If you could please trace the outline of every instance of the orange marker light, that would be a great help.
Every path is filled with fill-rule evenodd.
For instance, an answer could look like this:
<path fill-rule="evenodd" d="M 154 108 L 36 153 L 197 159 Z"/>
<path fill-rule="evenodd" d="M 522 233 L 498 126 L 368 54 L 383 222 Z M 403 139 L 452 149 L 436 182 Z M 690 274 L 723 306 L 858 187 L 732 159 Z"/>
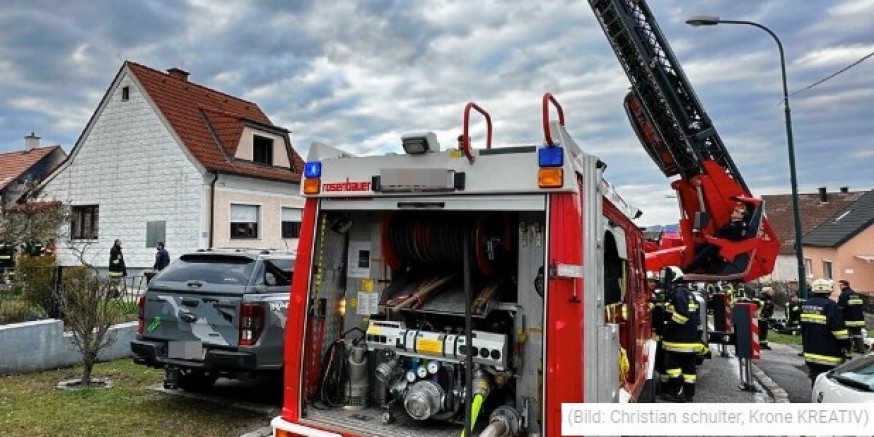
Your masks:
<path fill-rule="evenodd" d="M 563 168 L 540 168 L 538 172 L 538 183 L 540 188 L 559 188 L 563 186 Z"/>
<path fill-rule="evenodd" d="M 303 185 L 303 190 L 304 194 L 318 194 L 320 191 L 320 178 L 305 178 Z"/>

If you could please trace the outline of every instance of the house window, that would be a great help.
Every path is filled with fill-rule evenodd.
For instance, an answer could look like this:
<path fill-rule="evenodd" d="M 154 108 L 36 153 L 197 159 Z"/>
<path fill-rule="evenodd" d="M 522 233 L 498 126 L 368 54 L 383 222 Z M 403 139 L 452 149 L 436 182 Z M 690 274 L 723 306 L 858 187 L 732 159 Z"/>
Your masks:
<path fill-rule="evenodd" d="M 809 258 L 805 258 L 804 261 L 805 276 L 809 278 L 812 277 L 812 260 Z"/>
<path fill-rule="evenodd" d="M 122 93 L 121 97 L 122 101 L 128 101 L 130 96 L 130 88 L 129 86 L 125 86 L 121 89 Z"/>
<path fill-rule="evenodd" d="M 823 278 L 825 279 L 829 279 L 829 280 L 833 279 L 832 265 L 832 261 L 830 260 L 824 260 L 822 261 L 823 273 Z"/>
<path fill-rule="evenodd" d="M 293 208 L 283 207 L 281 211 L 281 234 L 282 238 L 299 238 L 301 226 L 301 210 L 298 208 Z"/>
<path fill-rule="evenodd" d="M 92 240 L 98 238 L 99 205 L 83 205 L 81 206 L 71 206 L 71 239 L 76 240 Z"/>
<path fill-rule="evenodd" d="M 271 166 L 273 165 L 273 139 L 257 135 L 253 135 L 253 161 L 259 163 Z"/>
<path fill-rule="evenodd" d="M 257 205 L 231 204 L 230 231 L 230 239 L 253 239 L 258 238 L 258 234 L 260 211 L 260 207 Z"/>
<path fill-rule="evenodd" d="M 157 246 L 157 242 L 160 241 L 165 242 L 165 233 L 166 221 L 152 221 L 146 223 L 146 248 L 153 248 Z"/>

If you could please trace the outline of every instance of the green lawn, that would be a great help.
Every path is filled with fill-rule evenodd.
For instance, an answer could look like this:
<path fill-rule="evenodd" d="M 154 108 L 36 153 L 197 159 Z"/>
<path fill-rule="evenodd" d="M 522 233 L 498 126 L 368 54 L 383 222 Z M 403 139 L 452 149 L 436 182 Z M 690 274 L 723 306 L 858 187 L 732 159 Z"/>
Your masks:
<path fill-rule="evenodd" d="M 61 380 L 77 378 L 81 374 L 78 368 L 56 370 L 30 374 L 0 376 L 0 429 L 3 435 L 42 436 L 69 435 L 74 436 L 106 435 L 110 436 L 149 435 L 157 436 L 184 435 L 236 436 L 267 425 L 269 418 L 262 414 L 162 393 L 147 388 L 163 381 L 163 372 L 133 364 L 129 358 L 96 365 L 94 372 L 96 378 L 110 377 L 115 385 L 109 389 L 88 389 L 77 391 L 58 390 L 54 386 Z"/>
<path fill-rule="evenodd" d="M 776 343 L 790 345 L 801 345 L 801 335 L 788 335 L 779 333 L 769 329 L 768 336 L 768 341 L 771 343 Z"/>

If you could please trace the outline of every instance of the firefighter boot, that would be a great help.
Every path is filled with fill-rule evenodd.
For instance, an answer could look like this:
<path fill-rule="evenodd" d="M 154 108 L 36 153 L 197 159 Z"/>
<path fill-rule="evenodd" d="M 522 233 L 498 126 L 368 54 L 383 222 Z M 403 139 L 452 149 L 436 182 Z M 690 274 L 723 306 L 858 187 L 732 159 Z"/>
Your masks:
<path fill-rule="evenodd" d="M 861 354 L 865 354 L 867 353 L 867 349 L 863 338 L 861 337 L 854 337 L 852 340 L 855 351 L 856 352 Z"/>
<path fill-rule="evenodd" d="M 682 395 L 684 399 L 683 402 L 692 403 L 694 398 L 695 390 L 695 383 L 683 382 Z"/>
<path fill-rule="evenodd" d="M 682 386 L 679 378 L 671 378 L 664 384 L 662 384 L 662 393 L 660 397 L 662 401 L 669 402 L 682 402 L 686 399 L 682 394 Z"/>

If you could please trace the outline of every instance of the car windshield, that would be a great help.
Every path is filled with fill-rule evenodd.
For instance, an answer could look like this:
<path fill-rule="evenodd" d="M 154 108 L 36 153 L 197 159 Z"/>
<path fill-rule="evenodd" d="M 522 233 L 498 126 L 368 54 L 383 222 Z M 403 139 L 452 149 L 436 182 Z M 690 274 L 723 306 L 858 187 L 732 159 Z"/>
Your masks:
<path fill-rule="evenodd" d="M 868 391 L 874 391 L 874 355 L 870 355 L 847 363 L 839 367 L 832 372 L 832 377 L 837 380 L 849 386 Z"/>
<path fill-rule="evenodd" d="M 240 256 L 205 255 L 183 255 L 159 274 L 154 280 L 159 281 L 178 281 L 182 282 L 195 281 L 212 284 L 241 285 L 247 284 L 255 262 L 252 258 Z"/>

